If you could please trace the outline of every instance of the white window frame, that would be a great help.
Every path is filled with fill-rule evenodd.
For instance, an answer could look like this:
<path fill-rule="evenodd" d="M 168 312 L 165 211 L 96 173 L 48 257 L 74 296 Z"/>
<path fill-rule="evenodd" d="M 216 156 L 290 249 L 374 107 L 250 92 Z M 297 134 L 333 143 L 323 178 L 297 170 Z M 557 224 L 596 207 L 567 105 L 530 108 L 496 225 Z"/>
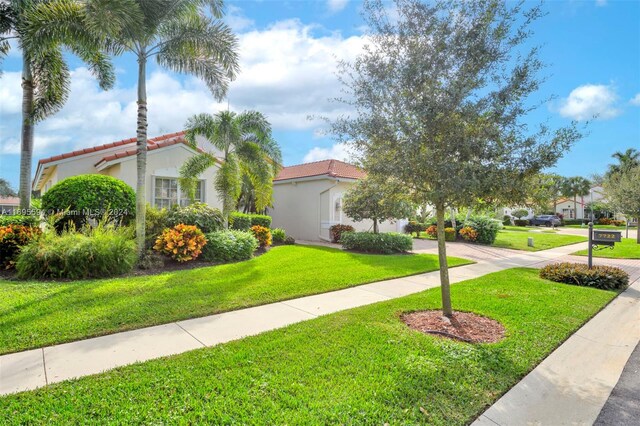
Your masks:
<path fill-rule="evenodd" d="M 177 177 L 169 176 L 154 175 L 152 178 L 152 204 L 154 207 L 158 207 L 156 195 L 156 183 L 157 179 L 175 180 L 177 189 L 176 205 L 181 206 L 181 202 L 186 199 L 181 196 L 181 189 Z M 205 187 L 206 187 L 204 179 L 199 179 L 197 183 L 200 183 L 200 199 L 194 200 L 197 202 L 205 202 L 206 198 L 205 193 Z M 174 207 L 172 205 L 167 208 Z M 163 200 L 166 198 L 162 198 Z"/>

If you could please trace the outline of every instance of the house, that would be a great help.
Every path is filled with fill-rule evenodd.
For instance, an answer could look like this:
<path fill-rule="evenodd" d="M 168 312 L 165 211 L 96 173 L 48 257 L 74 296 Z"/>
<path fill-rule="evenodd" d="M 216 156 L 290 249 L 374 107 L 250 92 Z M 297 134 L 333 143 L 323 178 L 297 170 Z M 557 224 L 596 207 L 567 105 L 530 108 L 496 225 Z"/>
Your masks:
<path fill-rule="evenodd" d="M 14 210 L 19 210 L 20 200 L 18 197 L 0 197 L 0 214 L 10 215 L 14 214 Z"/>
<path fill-rule="evenodd" d="M 335 224 L 352 225 L 357 231 L 368 231 L 373 229 L 373 222 L 369 220 L 355 223 L 342 212 L 342 198 L 345 192 L 355 183 L 367 175 L 364 171 L 353 165 L 337 160 L 325 160 L 286 167 L 284 167 L 273 181 L 273 208 L 269 212 L 272 217 L 272 226 L 285 229 L 288 235 L 301 240 L 330 240 L 329 228 Z M 399 221 L 395 223 L 384 222 L 379 225 L 380 232 L 389 232 L 394 231 L 401 232 L 406 221 Z"/>
<path fill-rule="evenodd" d="M 136 137 L 66 153 L 39 160 L 33 183 L 33 189 L 45 193 L 56 183 L 68 177 L 85 174 L 99 174 L 108 175 L 122 180 L 135 190 L 137 178 L 136 153 Z M 182 131 L 148 139 L 147 151 L 146 182 L 146 199 L 152 205 L 159 207 L 169 207 L 175 204 L 184 205 L 189 202 L 186 196 L 178 187 L 179 169 L 186 160 L 198 152 L 187 144 Z M 221 208 L 222 204 L 213 188 L 213 181 L 219 166 L 210 168 L 199 177 L 195 197 L 197 201 L 205 202 L 213 207 Z M 196 138 L 199 149 L 215 150 L 205 138 Z"/>
<path fill-rule="evenodd" d="M 574 197 L 563 198 L 556 201 L 556 214 L 562 214 L 564 219 L 590 219 L 589 203 L 596 202 L 606 202 L 606 198 L 604 193 L 604 189 L 600 186 L 595 186 L 589 189 L 588 195 L 576 196 L 576 203 L 574 203 Z"/>

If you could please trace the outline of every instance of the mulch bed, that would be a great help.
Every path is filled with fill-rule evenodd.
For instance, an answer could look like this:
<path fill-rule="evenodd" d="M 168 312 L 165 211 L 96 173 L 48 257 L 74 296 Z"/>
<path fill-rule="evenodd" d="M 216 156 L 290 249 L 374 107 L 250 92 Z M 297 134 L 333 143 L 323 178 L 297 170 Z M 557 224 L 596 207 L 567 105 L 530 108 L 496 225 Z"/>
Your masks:
<path fill-rule="evenodd" d="M 432 310 L 428 311 L 420 311 L 402 314 L 400 319 L 411 328 L 421 332 L 470 343 L 496 343 L 504 338 L 505 330 L 503 326 L 498 322 L 489 318 L 466 312 L 454 312 L 452 318 L 444 317 L 441 310 Z"/>

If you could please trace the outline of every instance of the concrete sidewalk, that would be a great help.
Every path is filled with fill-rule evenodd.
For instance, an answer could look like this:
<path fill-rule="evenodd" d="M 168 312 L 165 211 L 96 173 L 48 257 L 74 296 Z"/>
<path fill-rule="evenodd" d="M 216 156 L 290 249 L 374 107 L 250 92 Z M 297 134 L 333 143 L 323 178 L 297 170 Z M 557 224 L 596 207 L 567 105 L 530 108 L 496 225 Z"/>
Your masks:
<path fill-rule="evenodd" d="M 530 373 L 486 411 L 474 422 L 473 426 L 542 425 L 593 425 L 607 401 L 634 349 L 640 340 L 640 280 L 636 280 L 630 287 L 575 333 L 544 360 Z"/>
<path fill-rule="evenodd" d="M 0 395 L 33 389 L 69 379 L 94 374 L 128 364 L 181 353 L 242 338 L 335 312 L 391 299 L 415 293 L 439 286 L 439 271 L 372 283 L 341 290 L 250 308 L 93 338 L 0 356 Z M 531 266 L 563 256 L 582 248 L 581 244 L 532 253 L 520 251 L 516 256 L 491 259 L 466 266 L 456 267 L 449 270 L 451 282 L 455 283 L 513 267 Z"/>

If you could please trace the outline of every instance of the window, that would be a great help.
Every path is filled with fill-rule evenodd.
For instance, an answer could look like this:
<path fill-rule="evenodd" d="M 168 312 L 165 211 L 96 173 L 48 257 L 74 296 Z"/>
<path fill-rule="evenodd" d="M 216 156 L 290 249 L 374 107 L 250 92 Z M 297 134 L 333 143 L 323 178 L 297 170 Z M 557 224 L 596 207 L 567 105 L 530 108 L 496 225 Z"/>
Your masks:
<path fill-rule="evenodd" d="M 155 182 L 154 205 L 159 208 L 170 208 L 175 205 L 185 206 L 190 204 L 190 200 L 186 193 L 179 189 L 177 178 L 170 178 L 156 177 Z M 203 181 L 201 180 L 197 182 L 195 193 L 195 201 L 199 202 L 203 201 Z"/>

